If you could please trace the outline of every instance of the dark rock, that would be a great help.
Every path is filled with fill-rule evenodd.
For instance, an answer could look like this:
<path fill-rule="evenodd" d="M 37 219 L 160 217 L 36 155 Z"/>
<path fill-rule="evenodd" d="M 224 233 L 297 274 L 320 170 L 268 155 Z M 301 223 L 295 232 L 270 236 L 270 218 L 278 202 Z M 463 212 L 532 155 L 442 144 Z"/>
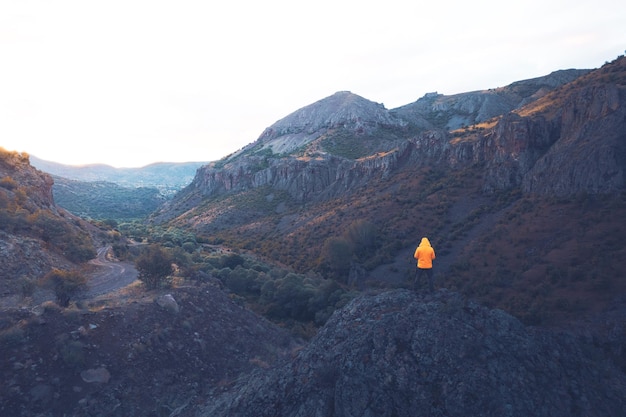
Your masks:
<path fill-rule="evenodd" d="M 434 294 L 421 296 L 405 290 L 398 290 L 377 295 L 358 298 L 334 315 L 314 339 L 293 361 L 273 370 L 259 371 L 224 394 L 213 394 L 201 416 L 408 416 L 424 415 L 435 416 L 620 416 L 626 406 L 626 378 L 604 361 L 599 353 L 573 336 L 566 334 L 555 335 L 525 327 L 515 318 L 499 310 L 492 310 L 464 300 L 457 294 L 441 290 Z"/>

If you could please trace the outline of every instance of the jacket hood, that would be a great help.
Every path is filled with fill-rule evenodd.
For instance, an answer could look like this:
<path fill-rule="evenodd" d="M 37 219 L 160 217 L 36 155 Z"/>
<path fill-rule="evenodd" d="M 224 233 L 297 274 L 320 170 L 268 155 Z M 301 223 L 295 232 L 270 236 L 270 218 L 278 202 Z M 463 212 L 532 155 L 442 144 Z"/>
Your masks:
<path fill-rule="evenodd" d="M 419 246 L 431 246 L 429 239 L 427 237 L 423 237 L 420 242 Z"/>

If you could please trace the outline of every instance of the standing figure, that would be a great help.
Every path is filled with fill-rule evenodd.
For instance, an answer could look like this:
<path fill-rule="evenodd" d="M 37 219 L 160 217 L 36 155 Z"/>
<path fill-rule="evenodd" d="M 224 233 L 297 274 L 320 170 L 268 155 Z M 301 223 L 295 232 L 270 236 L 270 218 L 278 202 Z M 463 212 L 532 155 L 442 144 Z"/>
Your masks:
<path fill-rule="evenodd" d="M 436 258 L 434 250 L 427 237 L 423 237 L 419 245 L 415 250 L 414 257 L 417 261 L 417 268 L 414 281 L 414 289 L 416 288 L 417 280 L 421 278 L 425 273 L 429 280 L 429 286 L 431 293 L 434 289 L 433 262 L 431 262 Z"/>

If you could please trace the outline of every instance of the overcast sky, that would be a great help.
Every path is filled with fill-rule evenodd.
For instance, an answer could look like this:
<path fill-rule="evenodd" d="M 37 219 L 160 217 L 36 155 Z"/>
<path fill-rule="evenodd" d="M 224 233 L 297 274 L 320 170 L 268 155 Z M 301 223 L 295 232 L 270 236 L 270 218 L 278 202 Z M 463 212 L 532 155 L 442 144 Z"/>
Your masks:
<path fill-rule="evenodd" d="M 29 153 L 48 160 L 71 164 L 104 163 L 119 167 L 141 166 L 154 162 L 210 161 L 219 159 L 256 140 L 265 128 L 296 110 L 345 89 L 391 109 L 415 101 L 429 91 L 450 94 L 493 88 L 567 68 L 598 68 L 626 50 L 626 4 L 623 0 L 567 1 L 563 0 L 510 2 L 499 1 L 331 0 L 304 2 L 293 0 L 235 0 L 218 2 L 206 0 L 0 0 L 0 147 Z"/>

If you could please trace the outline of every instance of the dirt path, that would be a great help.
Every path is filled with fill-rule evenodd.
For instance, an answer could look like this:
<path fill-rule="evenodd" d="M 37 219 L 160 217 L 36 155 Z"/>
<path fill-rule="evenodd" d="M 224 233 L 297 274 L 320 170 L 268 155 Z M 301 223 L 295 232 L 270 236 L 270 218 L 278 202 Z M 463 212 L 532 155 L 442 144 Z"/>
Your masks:
<path fill-rule="evenodd" d="M 98 267 L 96 272 L 88 278 L 88 288 L 83 297 L 84 298 L 91 298 L 114 291 L 132 284 L 138 278 L 138 273 L 133 264 L 129 262 L 121 262 L 112 260 L 111 253 L 111 246 L 106 246 L 98 250 L 97 258 L 90 261 L 89 263 Z"/>

